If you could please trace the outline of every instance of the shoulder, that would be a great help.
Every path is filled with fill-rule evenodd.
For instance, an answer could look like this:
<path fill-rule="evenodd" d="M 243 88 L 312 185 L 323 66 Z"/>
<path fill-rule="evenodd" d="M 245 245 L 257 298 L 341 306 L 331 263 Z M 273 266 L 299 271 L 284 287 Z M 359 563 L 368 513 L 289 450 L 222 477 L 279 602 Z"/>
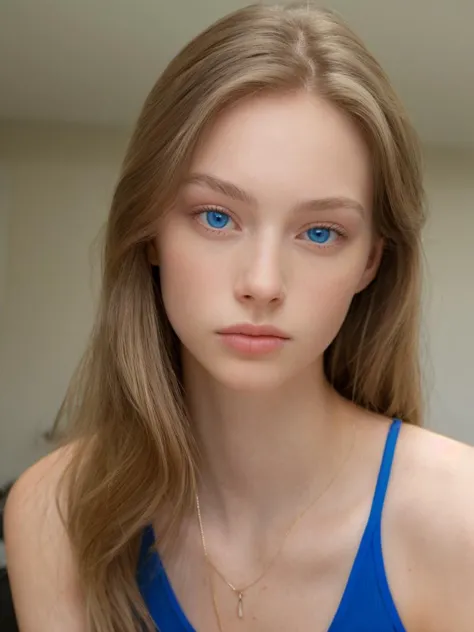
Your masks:
<path fill-rule="evenodd" d="M 399 543 L 399 552 L 405 554 L 407 576 L 416 588 L 417 600 L 423 607 L 425 629 L 436 632 L 455 628 L 458 632 L 471 631 L 474 619 L 474 604 L 472 597 L 474 582 L 474 448 L 421 428 L 405 425 L 401 433 L 393 473 L 393 488 L 390 492 L 388 509 L 395 537 Z"/>
<path fill-rule="evenodd" d="M 72 632 L 82 632 L 86 629 L 74 569 L 73 556 L 57 505 L 58 493 L 58 484 L 72 454 L 73 445 L 59 449 L 39 461 L 26 470 L 15 483 L 8 496 L 4 514 L 4 528 L 8 571 L 16 613 L 22 631 L 53 632 L 66 629 Z"/>
<path fill-rule="evenodd" d="M 56 450 L 38 461 L 30 467 L 17 479 L 9 493 L 6 503 L 4 516 L 8 550 L 13 548 L 21 535 L 40 526 L 51 529 L 57 529 L 61 521 L 56 502 L 58 498 L 58 484 L 74 450 L 74 446 L 67 446 Z"/>
<path fill-rule="evenodd" d="M 15 482 L 8 496 L 6 506 L 6 517 L 10 521 L 26 510 L 29 511 L 37 509 L 41 506 L 44 510 L 45 501 L 49 501 L 56 493 L 59 480 L 68 462 L 73 449 L 72 445 L 58 449 L 39 460 L 27 469 Z"/>
<path fill-rule="evenodd" d="M 396 473 L 399 483 L 403 483 L 403 489 L 399 495 L 402 503 L 406 503 L 406 509 L 410 509 L 410 513 L 405 515 L 406 520 L 414 519 L 413 526 L 420 526 L 418 520 L 424 520 L 425 536 L 433 536 L 462 535 L 466 527 L 470 527 L 474 522 L 474 448 L 465 444 L 422 428 L 407 425 L 403 426 L 397 451 Z"/>

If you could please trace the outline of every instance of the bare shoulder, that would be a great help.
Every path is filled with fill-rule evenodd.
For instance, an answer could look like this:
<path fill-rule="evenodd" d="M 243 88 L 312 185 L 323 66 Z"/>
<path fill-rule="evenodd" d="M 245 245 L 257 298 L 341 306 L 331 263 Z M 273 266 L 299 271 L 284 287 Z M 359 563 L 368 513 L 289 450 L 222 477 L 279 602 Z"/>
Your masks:
<path fill-rule="evenodd" d="M 4 522 L 7 565 L 16 613 L 22 632 L 54 632 L 67 629 L 72 632 L 82 632 L 86 629 L 70 546 L 57 506 L 56 499 L 59 481 L 75 447 L 70 446 L 61 448 L 43 458 L 26 470 L 15 483 L 8 496 L 5 509 Z"/>
<path fill-rule="evenodd" d="M 387 505 L 393 538 L 399 560 L 402 555 L 406 561 L 404 578 L 416 588 L 417 602 L 421 606 L 424 629 L 434 632 L 455 629 L 460 632 L 473 630 L 474 614 L 474 602 L 472 598 L 474 583 L 474 448 L 427 430 L 406 425 L 402 429 L 395 459 L 392 482 Z"/>
<path fill-rule="evenodd" d="M 58 449 L 44 457 L 25 470 L 14 484 L 7 499 L 6 512 L 9 522 L 17 517 L 25 511 L 34 512 L 28 516 L 34 518 L 36 508 L 48 512 L 51 508 L 49 501 L 56 495 L 58 482 L 65 469 L 74 448 L 73 446 L 67 446 Z"/>
<path fill-rule="evenodd" d="M 474 512 L 468 510 L 474 508 L 474 448 L 450 438 L 422 428 L 406 425 L 402 429 L 398 448 L 395 473 L 399 483 L 403 485 L 403 493 L 398 494 L 401 500 L 406 503 L 414 520 L 426 519 L 425 529 L 435 536 L 438 529 L 441 536 L 453 535 L 458 531 L 459 536 L 474 520 Z"/>

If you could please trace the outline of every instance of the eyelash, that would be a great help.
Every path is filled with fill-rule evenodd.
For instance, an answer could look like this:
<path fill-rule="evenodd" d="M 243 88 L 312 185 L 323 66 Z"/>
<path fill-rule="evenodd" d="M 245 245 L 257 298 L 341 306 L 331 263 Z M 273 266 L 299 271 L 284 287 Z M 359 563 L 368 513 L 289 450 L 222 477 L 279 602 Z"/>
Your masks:
<path fill-rule="evenodd" d="M 311 224 L 301 232 L 303 233 L 308 232 L 311 228 L 333 230 L 338 236 L 338 238 L 347 238 L 347 234 L 343 228 L 336 224 L 326 223 L 322 222 L 317 224 Z M 193 213 L 193 218 L 195 221 L 199 221 L 199 217 L 204 213 L 214 211 L 222 214 L 228 216 L 231 220 L 235 222 L 231 214 L 227 211 L 217 206 L 206 206 L 201 208 Z M 200 222 L 200 226 L 207 231 L 216 235 L 226 232 L 222 229 L 215 229 Z M 332 244 L 325 245 L 320 243 L 319 248 L 329 248 Z M 317 246 L 318 244 L 309 240 L 303 240 Z"/>

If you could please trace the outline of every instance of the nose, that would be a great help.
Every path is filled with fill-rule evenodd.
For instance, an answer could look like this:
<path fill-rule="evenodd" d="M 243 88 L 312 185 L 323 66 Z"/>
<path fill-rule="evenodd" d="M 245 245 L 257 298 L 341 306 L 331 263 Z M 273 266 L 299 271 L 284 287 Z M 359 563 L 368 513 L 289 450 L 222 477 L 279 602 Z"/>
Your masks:
<path fill-rule="evenodd" d="M 239 267 L 239 272 L 235 288 L 236 297 L 240 302 L 251 303 L 256 306 L 277 305 L 283 301 L 286 293 L 283 275 L 283 256 L 276 239 L 268 239 L 252 245 L 244 252 L 240 252 Z"/>

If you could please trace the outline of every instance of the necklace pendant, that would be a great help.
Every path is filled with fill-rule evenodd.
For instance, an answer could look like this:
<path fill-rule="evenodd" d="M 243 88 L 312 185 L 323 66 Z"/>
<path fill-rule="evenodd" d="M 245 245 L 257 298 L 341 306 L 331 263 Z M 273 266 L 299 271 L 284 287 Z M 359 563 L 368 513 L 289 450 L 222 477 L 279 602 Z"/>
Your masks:
<path fill-rule="evenodd" d="M 241 619 L 243 619 L 243 594 L 240 592 L 239 591 L 238 598 L 238 610 L 237 608 L 238 617 Z"/>

